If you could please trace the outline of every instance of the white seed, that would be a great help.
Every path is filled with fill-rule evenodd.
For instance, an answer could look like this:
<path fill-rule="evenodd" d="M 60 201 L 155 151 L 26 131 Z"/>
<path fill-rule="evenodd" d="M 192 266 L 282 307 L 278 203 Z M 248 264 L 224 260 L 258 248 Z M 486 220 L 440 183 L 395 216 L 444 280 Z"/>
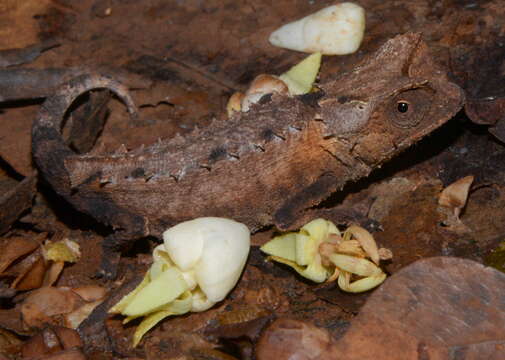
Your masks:
<path fill-rule="evenodd" d="M 286 24 L 275 31 L 271 34 L 269 39 L 270 43 L 276 46 L 293 50 L 311 53 L 320 52 L 324 55 L 343 55 L 355 52 L 359 47 L 363 38 L 365 27 L 365 10 L 355 3 L 345 2 L 324 8 L 317 12 L 296 21 Z"/>

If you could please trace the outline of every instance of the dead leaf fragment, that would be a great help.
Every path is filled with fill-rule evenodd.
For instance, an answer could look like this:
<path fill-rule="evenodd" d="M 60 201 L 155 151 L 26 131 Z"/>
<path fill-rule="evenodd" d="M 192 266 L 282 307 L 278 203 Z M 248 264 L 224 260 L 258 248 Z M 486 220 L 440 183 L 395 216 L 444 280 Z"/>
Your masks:
<path fill-rule="evenodd" d="M 14 238 L 3 239 L 2 251 L 0 254 L 0 273 L 4 272 L 7 267 L 13 263 L 17 259 L 35 250 L 39 245 L 37 241 L 23 237 L 16 237 Z"/>
<path fill-rule="evenodd" d="M 64 325 L 72 329 L 77 329 L 79 326 L 91 313 L 102 301 L 98 299 L 97 301 L 86 303 L 81 306 L 75 310 L 69 313 L 64 316 Z"/>
<path fill-rule="evenodd" d="M 29 268 L 27 272 L 20 274 L 14 281 L 11 285 L 11 287 L 22 291 L 35 289 L 40 287 L 43 283 L 46 270 L 46 263 L 42 256 L 39 256 L 33 265 Z"/>
<path fill-rule="evenodd" d="M 58 324 L 59 321 L 58 316 L 63 314 L 67 314 L 74 310 L 82 299 L 69 288 L 44 287 L 36 290 L 27 297 L 21 306 L 21 311 L 24 323 L 29 327 L 39 328 L 44 326 L 44 324 Z"/>
<path fill-rule="evenodd" d="M 82 347 L 82 341 L 81 341 L 78 333 L 74 330 L 58 326 L 46 328 L 37 334 L 33 336 L 23 344 L 22 351 L 23 358 L 40 358 L 44 355 L 48 355 L 58 353 L 64 350 L 69 349 Z"/>
<path fill-rule="evenodd" d="M 85 286 L 75 287 L 77 288 L 72 288 L 73 291 L 86 301 L 89 302 L 100 300 L 104 298 L 107 292 L 108 291 L 104 288 L 100 286 L 94 285 L 83 285 Z"/>
<path fill-rule="evenodd" d="M 302 359 L 317 359 L 321 360 L 328 359 L 336 359 L 331 353 L 334 348 L 334 341 L 326 330 L 317 327 L 311 324 L 291 319 L 278 319 L 272 323 L 270 327 L 263 334 L 258 342 L 256 355 L 258 360 L 269 360 L 274 359 L 279 360 Z"/>
<path fill-rule="evenodd" d="M 451 184 L 444 189 L 441 193 L 439 199 L 439 205 L 452 209 L 456 218 L 458 218 L 467 201 L 470 188 L 472 183 L 475 177 L 471 175 L 460 179 Z"/>

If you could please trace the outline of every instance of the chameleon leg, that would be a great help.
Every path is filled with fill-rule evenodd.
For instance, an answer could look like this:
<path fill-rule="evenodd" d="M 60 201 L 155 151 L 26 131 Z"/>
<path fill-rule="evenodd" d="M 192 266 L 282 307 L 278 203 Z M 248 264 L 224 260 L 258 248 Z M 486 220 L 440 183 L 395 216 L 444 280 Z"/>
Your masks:
<path fill-rule="evenodd" d="M 100 278 L 104 278 L 108 280 L 112 280 L 116 278 L 120 259 L 122 253 L 130 248 L 134 241 L 145 236 L 144 232 L 129 232 L 119 231 L 104 238 L 102 245 L 102 255 L 101 264 L 96 276 Z"/>

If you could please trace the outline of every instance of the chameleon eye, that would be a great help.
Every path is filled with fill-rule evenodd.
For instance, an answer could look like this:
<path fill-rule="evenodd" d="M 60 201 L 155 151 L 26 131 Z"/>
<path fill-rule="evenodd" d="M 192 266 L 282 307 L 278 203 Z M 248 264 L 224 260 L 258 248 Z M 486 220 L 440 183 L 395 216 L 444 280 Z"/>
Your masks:
<path fill-rule="evenodd" d="M 397 107 L 398 111 L 401 113 L 406 113 L 409 109 L 409 103 L 405 101 L 399 101 Z"/>
<path fill-rule="evenodd" d="M 414 88 L 402 92 L 393 97 L 390 101 L 389 118 L 394 126 L 399 128 L 406 129 L 413 128 L 420 124 L 429 110 L 433 94 L 428 89 L 422 88 Z"/>

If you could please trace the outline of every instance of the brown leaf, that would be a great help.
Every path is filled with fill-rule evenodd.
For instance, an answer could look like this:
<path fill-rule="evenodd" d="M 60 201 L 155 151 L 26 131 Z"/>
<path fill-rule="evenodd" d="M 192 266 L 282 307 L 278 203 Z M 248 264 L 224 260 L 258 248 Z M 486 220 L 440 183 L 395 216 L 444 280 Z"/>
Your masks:
<path fill-rule="evenodd" d="M 17 237 L 13 238 L 3 239 L 2 244 L 2 251 L 0 254 L 0 273 L 4 272 L 7 267 L 13 262 L 19 258 L 33 251 L 40 245 L 37 241 L 23 237 Z"/>
<path fill-rule="evenodd" d="M 69 349 L 46 356 L 42 357 L 37 357 L 36 360 L 86 360 L 86 358 L 82 352 L 81 350 L 75 349 Z"/>
<path fill-rule="evenodd" d="M 43 284 L 44 278 L 46 271 L 46 265 L 45 260 L 40 256 L 32 266 L 26 273 L 22 274 L 15 279 L 11 286 L 12 287 L 18 290 L 30 290 L 38 288 Z"/>
<path fill-rule="evenodd" d="M 69 349 L 75 347 L 82 347 L 82 342 L 79 335 L 75 330 L 60 326 L 54 326 L 53 329 L 57 335 L 59 340 L 62 345 L 64 349 Z"/>
<path fill-rule="evenodd" d="M 22 342 L 22 340 L 12 333 L 10 331 L 0 328 L 0 354 L 10 355 L 14 355 L 19 352 Z"/>
<path fill-rule="evenodd" d="M 42 355 L 49 354 L 57 352 L 64 350 L 63 349 L 57 335 L 52 329 L 47 328 L 32 337 L 24 343 L 22 350 L 22 354 L 24 358 L 33 357 L 38 357 Z"/>
<path fill-rule="evenodd" d="M 103 301 L 98 300 L 97 301 L 86 303 L 69 313 L 64 315 L 64 324 L 65 326 L 73 329 L 77 329 L 80 324 L 86 319 L 87 319 L 94 309 Z"/>
<path fill-rule="evenodd" d="M 311 324 L 289 319 L 278 319 L 267 329 L 258 342 L 256 355 L 258 360 L 268 360 L 272 359 L 279 360 L 301 359 L 305 360 L 314 359 L 333 359 L 331 352 L 334 350 L 334 341 L 326 330 L 317 327 Z"/>
<path fill-rule="evenodd" d="M 441 193 L 439 199 L 439 205 L 447 207 L 453 210 L 455 216 L 458 217 L 462 209 L 466 204 L 470 187 L 475 177 L 471 175 L 460 179 L 451 184 L 444 189 Z"/>
<path fill-rule="evenodd" d="M 45 273 L 43 284 L 45 286 L 52 286 L 57 280 L 62 271 L 64 266 L 64 262 L 62 261 L 58 261 L 56 262 L 52 262 L 49 267 L 49 268 Z"/>
<path fill-rule="evenodd" d="M 48 354 L 53 354 L 64 350 L 83 346 L 78 333 L 74 330 L 63 327 L 55 326 L 56 327 L 47 328 L 35 335 L 25 342 L 22 348 L 22 354 L 24 358 L 37 357 Z"/>
<path fill-rule="evenodd" d="M 86 301 L 90 302 L 99 300 L 105 297 L 107 290 L 104 288 L 100 286 L 92 285 L 83 285 L 83 286 L 72 288 L 72 292 L 73 291 Z"/>
<path fill-rule="evenodd" d="M 36 178 L 38 177 L 28 174 L 29 175 L 11 189 L 8 191 L 0 195 L 0 235 L 9 229 L 13 222 L 17 220 L 22 213 L 31 206 L 32 200 L 35 193 Z"/>
<path fill-rule="evenodd" d="M 82 301 L 78 295 L 73 292 L 68 288 L 44 287 L 43 288 L 36 290 L 26 298 L 21 307 L 23 319 L 26 325 L 30 327 L 41 327 L 45 324 L 57 324 L 59 321 L 58 315 L 67 314 L 74 310 L 79 304 Z"/>

